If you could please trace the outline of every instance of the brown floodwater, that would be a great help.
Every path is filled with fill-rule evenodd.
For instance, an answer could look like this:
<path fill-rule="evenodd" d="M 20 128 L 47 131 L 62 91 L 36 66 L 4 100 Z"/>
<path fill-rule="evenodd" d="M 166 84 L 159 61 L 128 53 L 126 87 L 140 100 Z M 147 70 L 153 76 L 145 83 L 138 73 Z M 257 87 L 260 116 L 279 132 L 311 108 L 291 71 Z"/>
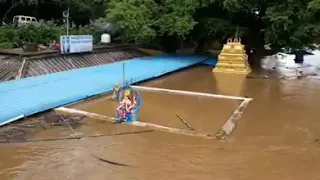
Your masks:
<path fill-rule="evenodd" d="M 101 180 L 110 179 L 159 179 L 182 180 L 195 179 L 210 180 L 214 179 L 225 180 L 237 179 L 262 180 L 278 179 L 283 180 L 320 179 L 320 174 L 318 168 L 320 164 L 320 116 L 319 104 L 320 94 L 320 82 L 313 78 L 294 79 L 288 80 L 273 77 L 268 79 L 247 79 L 240 75 L 213 74 L 211 67 L 196 67 L 140 84 L 146 86 L 239 96 L 247 96 L 253 99 L 245 110 L 234 131 L 225 142 L 158 131 L 135 133 L 149 129 L 122 124 L 117 124 L 89 119 L 84 120 L 85 124 L 74 129 L 75 133 L 80 133 L 84 136 L 113 133 L 132 132 L 127 134 L 89 138 L 83 138 L 79 140 L 66 140 L 43 142 L 0 144 L 0 180 L 10 179 L 36 180 L 53 179 Z M 240 102 L 235 100 L 220 99 L 149 92 L 141 92 L 143 100 L 141 110 L 139 114 L 140 121 L 180 128 L 188 128 L 177 118 L 176 114 L 180 115 L 198 131 L 213 134 L 224 124 Z M 114 115 L 117 103 L 111 101 L 107 95 L 69 106 L 71 107 L 110 116 Z M 73 134 L 66 126 L 41 131 L 33 138 L 64 136 Z M 129 166 L 123 166 L 100 161 L 97 157 L 122 164 Z"/>

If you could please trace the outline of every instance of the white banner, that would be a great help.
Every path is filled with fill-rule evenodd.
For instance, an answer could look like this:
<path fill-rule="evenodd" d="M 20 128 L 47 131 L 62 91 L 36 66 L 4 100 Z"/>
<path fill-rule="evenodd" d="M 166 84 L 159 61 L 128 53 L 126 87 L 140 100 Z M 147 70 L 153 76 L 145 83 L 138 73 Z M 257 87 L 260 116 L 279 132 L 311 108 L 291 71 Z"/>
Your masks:
<path fill-rule="evenodd" d="M 70 35 L 68 36 L 60 36 L 61 54 L 78 53 L 85 52 L 89 52 L 93 51 L 93 37 L 90 35 Z"/>

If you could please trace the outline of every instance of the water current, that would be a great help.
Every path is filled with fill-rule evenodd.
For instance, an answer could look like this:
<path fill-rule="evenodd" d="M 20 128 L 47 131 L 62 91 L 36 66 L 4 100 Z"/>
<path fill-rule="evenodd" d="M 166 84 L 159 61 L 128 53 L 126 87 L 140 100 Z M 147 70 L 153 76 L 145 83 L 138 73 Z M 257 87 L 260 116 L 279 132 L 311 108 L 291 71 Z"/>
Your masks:
<path fill-rule="evenodd" d="M 0 180 L 57 180 L 68 179 L 72 180 L 139 179 L 192 180 L 196 179 L 207 180 L 217 179 L 222 180 L 279 180 L 299 180 L 304 179 L 313 180 L 320 179 L 319 167 L 320 163 L 320 113 L 319 109 L 320 89 L 320 82 L 317 78 L 318 71 L 314 64 L 314 75 L 298 79 L 291 73 L 292 78 L 280 78 L 281 69 L 288 69 L 281 63 L 269 65 L 276 68 L 266 68 L 265 64 L 275 63 L 265 58 L 262 62 L 265 70 L 259 71 L 259 75 L 267 74 L 269 78 L 252 78 L 248 79 L 240 75 L 213 74 L 211 67 L 202 66 L 192 68 L 150 81 L 139 85 L 182 90 L 250 97 L 254 100 L 249 104 L 230 137 L 226 141 L 212 140 L 158 131 L 91 138 L 83 138 L 79 140 L 66 140 L 47 142 L 39 142 L 0 144 Z M 236 100 L 215 99 L 200 97 L 191 97 L 183 95 L 171 95 L 160 93 L 142 92 L 143 104 L 139 117 L 140 121 L 180 128 L 186 128 L 176 116 L 177 112 L 199 132 L 215 133 L 225 122 L 239 104 Z M 148 129 L 121 124 L 114 124 L 85 118 L 85 124 L 75 129 L 76 132 L 88 135 L 111 133 L 144 131 Z M 117 104 L 111 102 L 108 96 L 103 96 L 92 100 L 73 105 L 70 107 L 107 115 L 114 115 L 114 110 Z M 58 127 L 39 132 L 34 137 L 50 137 L 63 136 L 73 133 L 67 128 Z M 99 160 L 99 158 L 118 163 L 114 164 Z"/>

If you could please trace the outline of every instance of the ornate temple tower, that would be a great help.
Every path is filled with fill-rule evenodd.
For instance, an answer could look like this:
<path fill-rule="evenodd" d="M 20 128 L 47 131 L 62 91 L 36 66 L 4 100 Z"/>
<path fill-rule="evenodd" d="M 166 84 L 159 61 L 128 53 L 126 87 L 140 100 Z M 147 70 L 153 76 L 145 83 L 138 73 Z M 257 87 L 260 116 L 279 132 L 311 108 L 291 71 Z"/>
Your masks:
<path fill-rule="evenodd" d="M 218 62 L 216 66 L 213 70 L 213 72 L 231 73 L 234 74 L 249 74 L 251 71 L 251 69 L 248 62 L 248 56 L 246 53 L 244 48 L 245 46 L 241 44 L 241 39 L 236 36 L 234 39 L 230 38 L 228 39 L 221 52 L 218 56 Z"/>

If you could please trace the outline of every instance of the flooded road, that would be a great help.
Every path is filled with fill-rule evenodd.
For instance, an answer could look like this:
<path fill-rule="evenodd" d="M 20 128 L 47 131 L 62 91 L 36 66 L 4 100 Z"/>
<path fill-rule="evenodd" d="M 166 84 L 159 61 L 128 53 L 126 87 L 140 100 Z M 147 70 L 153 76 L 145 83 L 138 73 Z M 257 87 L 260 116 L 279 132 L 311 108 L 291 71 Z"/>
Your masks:
<path fill-rule="evenodd" d="M 262 180 L 279 179 L 283 180 L 320 179 L 320 175 L 318 171 L 320 164 L 320 113 L 319 109 L 320 89 L 320 81 L 313 78 L 295 79 L 287 80 L 278 78 L 262 79 L 246 79 L 242 76 L 217 74 L 213 75 L 211 67 L 196 67 L 144 83 L 140 85 L 173 89 L 241 96 L 247 96 L 253 98 L 230 137 L 224 142 L 157 131 L 140 133 L 133 133 L 148 129 L 119 124 L 115 124 L 89 119 L 84 120 L 85 124 L 75 129 L 76 132 L 88 135 L 127 132 L 134 132 L 130 134 L 103 136 L 95 138 L 83 138 L 79 140 L 63 140 L 59 141 L 6 144 L 0 144 L 0 180 L 12 179 L 23 180 L 34 179 L 41 180 L 50 179 L 77 179 L 82 180 L 93 179 L 97 180 L 114 179 L 161 179 L 180 180 L 197 179 L 210 180 L 214 179 L 225 180 L 237 179 Z M 176 95 L 171 95 L 160 93 L 142 92 L 143 104 L 139 115 L 140 121 L 149 122 L 179 128 L 186 128 L 176 116 L 177 113 L 187 120 L 197 131 L 213 133 L 223 125 L 238 105 L 240 101 Z M 117 105 L 105 96 L 74 105 L 70 107 L 112 116 Z M 60 132 L 62 136 L 73 133 L 66 127 L 61 129 L 53 128 L 36 134 L 35 137 L 56 136 Z M 96 157 L 127 165 L 121 166 L 101 161 Z"/>

